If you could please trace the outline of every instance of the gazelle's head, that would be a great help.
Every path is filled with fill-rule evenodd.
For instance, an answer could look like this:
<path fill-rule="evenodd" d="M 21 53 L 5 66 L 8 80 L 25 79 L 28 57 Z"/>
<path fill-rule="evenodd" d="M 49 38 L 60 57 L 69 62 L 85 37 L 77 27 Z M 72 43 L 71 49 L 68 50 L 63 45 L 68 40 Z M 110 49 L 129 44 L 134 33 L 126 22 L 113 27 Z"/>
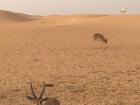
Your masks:
<path fill-rule="evenodd" d="M 108 38 L 104 38 L 103 41 L 103 42 L 107 44 L 108 42 Z"/>
<path fill-rule="evenodd" d="M 31 81 L 30 87 L 31 87 L 32 96 L 27 96 L 28 99 L 34 101 L 35 104 L 38 105 L 42 105 L 44 101 L 46 101 L 48 98 L 47 97 L 43 98 L 43 93 L 44 95 L 45 91 L 46 86 L 44 81 L 43 84 L 43 88 L 41 93 L 39 97 L 37 97 L 34 91 L 33 86 Z"/>

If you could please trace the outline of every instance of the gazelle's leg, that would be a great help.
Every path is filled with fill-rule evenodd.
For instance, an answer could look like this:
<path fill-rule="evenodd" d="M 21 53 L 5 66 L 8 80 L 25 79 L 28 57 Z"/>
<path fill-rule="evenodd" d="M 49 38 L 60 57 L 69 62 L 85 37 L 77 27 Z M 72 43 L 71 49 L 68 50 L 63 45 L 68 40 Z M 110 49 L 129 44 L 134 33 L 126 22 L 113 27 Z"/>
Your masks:
<path fill-rule="evenodd" d="M 92 41 L 92 46 L 94 49 L 95 42 L 96 40 L 93 36 Z"/>
<path fill-rule="evenodd" d="M 99 49 L 100 48 L 102 44 L 101 45 L 102 41 L 99 37 L 98 39 L 97 39 L 99 43 L 98 44 Z"/>

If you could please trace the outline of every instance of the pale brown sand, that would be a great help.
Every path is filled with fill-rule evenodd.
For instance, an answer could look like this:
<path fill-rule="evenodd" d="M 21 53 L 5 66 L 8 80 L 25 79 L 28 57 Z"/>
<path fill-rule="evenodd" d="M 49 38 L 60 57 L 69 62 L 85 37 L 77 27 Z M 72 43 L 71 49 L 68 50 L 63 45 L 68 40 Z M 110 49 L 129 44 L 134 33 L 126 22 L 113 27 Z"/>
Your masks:
<path fill-rule="evenodd" d="M 32 105 L 34 104 L 26 99 L 26 95 L 29 95 L 30 91 L 29 86 L 29 82 L 32 81 L 37 84 L 36 88 L 40 87 L 39 83 L 43 81 L 47 83 L 53 83 L 54 87 L 46 89 L 46 95 L 51 96 L 57 97 L 61 101 L 61 105 L 140 105 L 140 16 L 108 16 L 84 15 L 62 16 L 54 16 L 42 17 L 35 21 L 23 21 L 21 23 L 13 13 L 13 17 L 4 17 L 4 20 L 0 19 L 0 80 L 0 105 Z M 92 35 L 96 32 L 100 32 L 107 36 L 109 40 L 108 45 L 100 44 L 97 42 L 93 46 L 92 39 Z M 15 22 L 11 24 L 6 20 L 10 20 Z M 15 21 L 16 19 L 19 21 Z"/>
<path fill-rule="evenodd" d="M 28 21 L 35 20 L 39 17 L 37 16 L 32 16 L 20 13 L 15 13 L 7 11 L 0 10 L 0 25 L 3 24 L 10 24 L 11 23 L 12 24 L 16 22 L 23 22 Z"/>

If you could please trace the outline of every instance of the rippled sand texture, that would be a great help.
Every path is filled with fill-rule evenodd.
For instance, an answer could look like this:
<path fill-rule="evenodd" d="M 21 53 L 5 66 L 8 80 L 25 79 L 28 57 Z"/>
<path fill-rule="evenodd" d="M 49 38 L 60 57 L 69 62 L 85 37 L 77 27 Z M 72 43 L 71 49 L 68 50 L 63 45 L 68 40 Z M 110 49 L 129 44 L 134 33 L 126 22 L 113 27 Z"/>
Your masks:
<path fill-rule="evenodd" d="M 40 17 L 36 16 L 29 16 L 24 14 L 20 14 L 4 11 L 0 11 L 0 105 L 34 105 L 34 103 L 26 99 L 26 95 L 30 95 L 30 90 L 29 83 L 33 81 L 36 91 L 40 89 L 41 87 L 40 83 L 43 81 L 54 84 L 54 87 L 48 87 L 46 91 L 46 96 L 52 96 L 56 97 L 61 101 L 61 105 L 140 105 L 140 16 L 136 15 L 118 16 L 87 15 L 53 16 Z M 103 34 L 108 37 L 109 42 L 106 46 L 102 43 L 98 42 L 93 43 L 92 37 L 95 32 L 99 32 Z"/>

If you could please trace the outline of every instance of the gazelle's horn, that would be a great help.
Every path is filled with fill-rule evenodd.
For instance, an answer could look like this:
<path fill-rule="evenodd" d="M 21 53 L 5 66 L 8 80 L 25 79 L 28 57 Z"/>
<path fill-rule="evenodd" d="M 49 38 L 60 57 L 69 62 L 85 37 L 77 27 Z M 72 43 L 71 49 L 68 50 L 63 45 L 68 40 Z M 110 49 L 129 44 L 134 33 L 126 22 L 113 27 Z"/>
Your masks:
<path fill-rule="evenodd" d="M 43 89 L 40 95 L 39 99 L 41 99 L 45 91 L 46 85 L 44 81 L 43 82 Z"/>
<path fill-rule="evenodd" d="M 32 81 L 31 84 L 31 91 L 34 98 L 35 100 L 37 98 L 32 85 Z"/>

